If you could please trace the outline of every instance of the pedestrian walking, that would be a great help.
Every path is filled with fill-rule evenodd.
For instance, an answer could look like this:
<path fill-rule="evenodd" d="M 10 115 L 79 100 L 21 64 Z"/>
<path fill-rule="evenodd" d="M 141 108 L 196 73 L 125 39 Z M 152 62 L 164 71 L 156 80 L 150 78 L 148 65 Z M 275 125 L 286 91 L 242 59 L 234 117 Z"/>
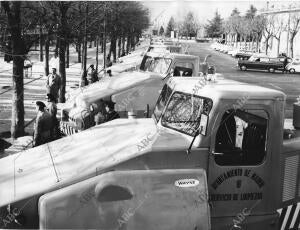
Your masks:
<path fill-rule="evenodd" d="M 97 73 L 95 69 L 93 64 L 91 64 L 88 70 L 87 78 L 88 82 L 88 84 L 91 84 L 99 80 L 98 79 Z"/>
<path fill-rule="evenodd" d="M 36 105 L 37 114 L 35 123 L 34 128 L 33 143 L 34 147 L 37 146 L 44 144 L 50 141 L 51 141 L 51 137 L 52 121 L 51 115 L 45 110 L 46 105 L 42 102 L 37 100 Z"/>
<path fill-rule="evenodd" d="M 56 68 L 52 68 L 52 73 L 48 75 L 46 84 L 47 94 L 51 94 L 56 100 L 57 101 L 59 96 L 59 92 L 61 85 L 61 80 L 60 76 L 56 73 Z"/>
<path fill-rule="evenodd" d="M 51 134 L 51 139 L 54 140 L 58 138 L 58 121 L 56 115 L 57 117 L 57 106 L 56 104 L 57 102 L 53 96 L 54 95 L 48 94 L 47 95 L 48 104 L 47 106 L 47 110 L 50 115 L 52 119 L 52 125 Z"/>

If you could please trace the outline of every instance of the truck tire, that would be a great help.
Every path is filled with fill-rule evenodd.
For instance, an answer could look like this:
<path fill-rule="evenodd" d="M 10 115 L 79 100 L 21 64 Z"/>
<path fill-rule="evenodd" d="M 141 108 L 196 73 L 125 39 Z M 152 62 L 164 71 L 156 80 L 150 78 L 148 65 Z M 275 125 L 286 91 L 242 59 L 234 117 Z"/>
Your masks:
<path fill-rule="evenodd" d="M 276 70 L 272 67 L 271 67 L 267 70 L 271 73 L 274 73 L 275 71 Z"/>
<path fill-rule="evenodd" d="M 241 65 L 243 66 L 240 66 L 240 68 L 242 71 L 246 71 L 247 69 L 245 65 Z"/>
<path fill-rule="evenodd" d="M 295 69 L 293 68 L 292 68 L 288 71 L 292 74 L 296 73 L 295 72 Z"/>

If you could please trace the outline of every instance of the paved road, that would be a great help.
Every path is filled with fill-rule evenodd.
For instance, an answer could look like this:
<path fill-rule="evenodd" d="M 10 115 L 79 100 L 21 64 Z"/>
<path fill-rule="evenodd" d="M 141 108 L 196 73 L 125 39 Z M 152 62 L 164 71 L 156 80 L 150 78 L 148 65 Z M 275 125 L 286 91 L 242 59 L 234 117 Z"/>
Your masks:
<path fill-rule="evenodd" d="M 211 49 L 209 43 L 189 43 L 189 53 L 195 55 L 200 56 L 201 60 L 203 61 L 206 55 L 210 54 L 213 56 L 207 60 L 216 66 L 217 72 L 222 74 L 225 78 L 239 81 L 262 86 L 282 91 L 287 95 L 286 118 L 292 118 L 292 111 L 293 103 L 296 102 L 296 98 L 300 95 L 300 74 L 284 74 L 280 72 L 273 73 L 269 73 L 265 71 L 253 71 L 249 70 L 245 72 L 241 71 L 237 68 L 237 60 L 228 55 Z M 245 87 L 245 91 L 247 90 Z"/>

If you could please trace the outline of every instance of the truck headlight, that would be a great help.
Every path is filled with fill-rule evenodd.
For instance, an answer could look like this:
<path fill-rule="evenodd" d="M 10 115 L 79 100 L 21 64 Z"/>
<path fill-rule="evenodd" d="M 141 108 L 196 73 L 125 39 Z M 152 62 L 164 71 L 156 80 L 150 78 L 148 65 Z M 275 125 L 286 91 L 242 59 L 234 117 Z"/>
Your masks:
<path fill-rule="evenodd" d="M 93 112 L 94 111 L 94 107 L 91 103 L 90 107 L 90 111 Z"/>

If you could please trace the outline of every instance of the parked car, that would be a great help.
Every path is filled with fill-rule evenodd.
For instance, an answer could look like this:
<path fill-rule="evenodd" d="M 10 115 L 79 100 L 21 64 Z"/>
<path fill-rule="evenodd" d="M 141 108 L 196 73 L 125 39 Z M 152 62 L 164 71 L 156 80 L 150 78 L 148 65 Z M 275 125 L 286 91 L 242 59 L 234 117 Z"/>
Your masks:
<path fill-rule="evenodd" d="M 286 70 L 290 72 L 291 73 L 293 73 L 300 72 L 300 60 L 292 60 L 292 62 L 291 62 L 286 66 Z"/>
<path fill-rule="evenodd" d="M 284 69 L 284 67 L 283 58 L 272 58 L 265 56 L 260 56 L 262 57 L 257 56 L 253 56 L 246 60 L 240 60 L 238 61 L 238 65 L 241 70 L 245 71 L 248 69 L 268 70 L 268 71 L 273 73 L 277 70 L 283 71 Z"/>

